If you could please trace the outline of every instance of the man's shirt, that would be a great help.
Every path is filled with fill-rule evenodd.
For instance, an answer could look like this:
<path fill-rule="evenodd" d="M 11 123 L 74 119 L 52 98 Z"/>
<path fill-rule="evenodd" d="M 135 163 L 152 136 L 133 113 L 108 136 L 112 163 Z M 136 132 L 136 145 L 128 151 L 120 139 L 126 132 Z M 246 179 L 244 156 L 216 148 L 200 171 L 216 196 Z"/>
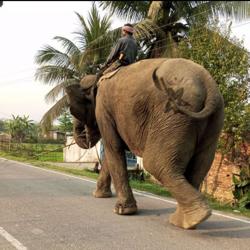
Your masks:
<path fill-rule="evenodd" d="M 133 36 L 127 35 L 118 40 L 117 44 L 115 46 L 112 50 L 109 56 L 108 55 L 107 64 L 108 64 L 118 59 L 121 53 L 125 54 L 124 55 L 124 58 L 121 60 L 126 64 L 130 64 L 135 62 L 137 56 L 138 50 L 137 44 Z"/>

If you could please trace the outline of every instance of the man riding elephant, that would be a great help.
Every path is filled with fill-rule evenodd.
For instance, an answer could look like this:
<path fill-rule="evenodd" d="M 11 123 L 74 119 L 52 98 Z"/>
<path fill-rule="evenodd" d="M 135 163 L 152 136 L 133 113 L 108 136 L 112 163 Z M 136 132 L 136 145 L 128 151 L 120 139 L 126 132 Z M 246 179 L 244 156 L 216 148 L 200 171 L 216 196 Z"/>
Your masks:
<path fill-rule="evenodd" d="M 133 36 L 134 30 L 132 25 L 128 23 L 129 24 L 125 24 L 122 28 L 122 36 L 118 41 L 116 45 L 114 46 L 107 59 L 103 66 L 102 66 L 97 78 L 99 79 L 102 75 L 112 71 L 120 67 L 121 66 L 126 66 L 135 62 L 137 57 L 138 49 L 138 47 L 136 41 Z"/>

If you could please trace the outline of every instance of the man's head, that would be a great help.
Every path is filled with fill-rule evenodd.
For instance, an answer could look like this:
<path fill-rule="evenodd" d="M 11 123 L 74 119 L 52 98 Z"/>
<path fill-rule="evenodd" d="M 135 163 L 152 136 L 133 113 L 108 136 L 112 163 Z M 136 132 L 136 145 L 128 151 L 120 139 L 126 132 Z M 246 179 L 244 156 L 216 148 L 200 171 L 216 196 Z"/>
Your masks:
<path fill-rule="evenodd" d="M 134 32 L 133 26 L 129 23 L 125 24 L 122 28 L 122 36 L 131 35 L 132 36 Z"/>

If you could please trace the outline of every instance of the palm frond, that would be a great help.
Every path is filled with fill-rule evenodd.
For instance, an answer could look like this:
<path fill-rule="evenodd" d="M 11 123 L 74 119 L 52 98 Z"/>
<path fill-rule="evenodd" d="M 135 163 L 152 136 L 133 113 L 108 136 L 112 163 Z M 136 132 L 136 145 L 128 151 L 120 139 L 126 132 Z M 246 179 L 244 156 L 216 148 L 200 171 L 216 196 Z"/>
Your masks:
<path fill-rule="evenodd" d="M 117 17 L 125 19 L 131 21 L 136 21 L 136 22 L 140 21 L 147 16 L 148 9 L 152 1 L 97 1 L 99 2 L 99 6 L 103 8 L 104 10 L 108 10 L 112 13 L 116 13 Z"/>
<path fill-rule="evenodd" d="M 54 103 L 58 97 L 60 95 L 64 95 L 65 93 L 64 91 L 65 87 L 66 87 L 73 84 L 79 83 L 80 80 L 74 79 L 68 79 L 64 81 L 57 85 L 53 88 L 46 94 L 45 99 L 46 103 Z"/>
<path fill-rule="evenodd" d="M 46 132 L 51 128 L 53 121 L 57 118 L 64 112 L 65 108 L 69 106 L 67 99 L 67 96 L 65 95 L 54 105 L 45 113 L 40 122 L 41 127 L 44 132 Z"/>
<path fill-rule="evenodd" d="M 36 63 L 41 65 L 44 64 L 49 63 L 60 66 L 67 66 L 70 64 L 70 60 L 68 55 L 56 49 L 49 45 L 45 45 L 42 49 L 38 51 L 35 57 L 35 61 Z"/>
<path fill-rule="evenodd" d="M 79 31 L 75 32 L 72 33 L 76 35 L 77 35 L 76 38 L 78 43 L 81 50 L 84 50 L 88 41 L 91 37 L 91 33 L 89 28 L 83 16 L 82 17 L 79 13 L 75 12 L 80 22 L 80 27 L 81 27 Z"/>
<path fill-rule="evenodd" d="M 236 21 L 241 21 L 245 19 L 250 17 L 250 1 L 181 1 L 176 1 L 175 4 L 176 8 L 180 14 L 180 16 L 184 18 L 191 24 L 195 24 L 201 20 L 206 22 L 207 20 L 212 19 L 218 18 L 220 17 L 229 18 Z"/>
<path fill-rule="evenodd" d="M 70 56 L 73 56 L 82 52 L 80 50 L 77 46 L 77 45 L 70 40 L 64 37 L 59 36 L 55 36 L 57 37 L 54 37 L 54 39 L 60 42 L 61 42 L 62 45 L 65 50 L 65 53 Z"/>
<path fill-rule="evenodd" d="M 213 9 L 213 14 L 217 17 L 222 16 L 225 18 L 230 18 L 237 21 L 241 21 L 245 19 L 250 17 L 250 1 L 218 1 L 217 0 L 218 4 L 213 3 L 213 1 L 209 1 L 212 9 Z"/>
<path fill-rule="evenodd" d="M 81 27 L 79 31 L 72 33 L 77 35 L 77 40 L 80 45 L 82 50 L 85 50 L 86 48 L 89 44 L 100 36 L 106 33 L 111 27 L 111 13 L 110 15 L 106 15 L 102 18 L 101 18 L 95 5 L 94 3 L 89 13 L 89 16 L 87 20 L 87 24 L 83 16 L 76 12 L 76 14 L 80 22 L 80 27 Z"/>
<path fill-rule="evenodd" d="M 45 65 L 47 66 L 42 66 L 37 69 L 35 75 L 35 79 L 38 80 L 42 81 L 46 84 L 52 84 L 56 82 L 60 82 L 68 78 L 74 78 L 72 77 L 78 74 L 73 70 L 67 67 L 58 66 L 52 65 Z"/>

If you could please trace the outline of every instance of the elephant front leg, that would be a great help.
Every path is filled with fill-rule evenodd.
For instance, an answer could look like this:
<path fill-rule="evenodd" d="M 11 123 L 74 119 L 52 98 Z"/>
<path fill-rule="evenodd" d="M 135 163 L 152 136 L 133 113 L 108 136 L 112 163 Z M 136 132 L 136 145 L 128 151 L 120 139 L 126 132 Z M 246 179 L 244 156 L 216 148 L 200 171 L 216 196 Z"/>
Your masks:
<path fill-rule="evenodd" d="M 115 213 L 121 215 L 133 214 L 137 212 L 137 206 L 130 185 L 129 187 L 128 175 L 126 167 L 125 152 L 122 150 L 117 150 L 117 151 L 111 148 L 106 147 L 105 150 L 106 158 L 108 162 L 108 168 L 113 181 L 117 196 L 118 199 L 116 204 L 114 210 Z"/>
<path fill-rule="evenodd" d="M 104 159 L 100 173 L 98 178 L 96 190 L 93 193 L 94 197 L 99 198 L 107 198 L 112 197 L 111 186 L 111 177 L 109 171 L 107 167 L 107 160 L 106 162 L 105 157 L 104 155 Z"/>

